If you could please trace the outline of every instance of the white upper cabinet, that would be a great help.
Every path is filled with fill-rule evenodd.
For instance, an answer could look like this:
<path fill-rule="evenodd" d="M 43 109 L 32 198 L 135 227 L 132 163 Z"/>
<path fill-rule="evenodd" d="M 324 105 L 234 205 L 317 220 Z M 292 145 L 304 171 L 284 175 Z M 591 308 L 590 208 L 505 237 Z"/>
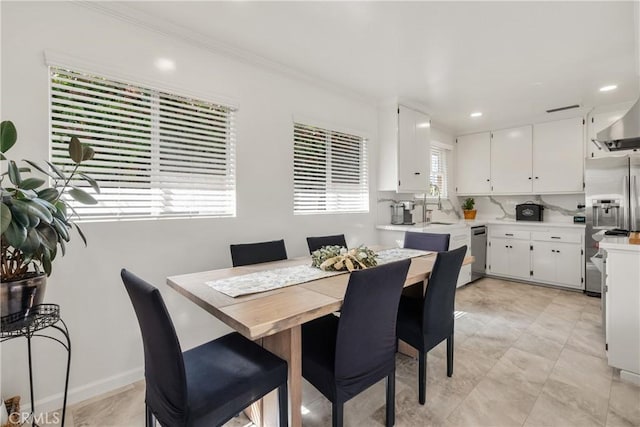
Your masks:
<path fill-rule="evenodd" d="M 537 194 L 544 193 L 562 192 L 573 193 L 583 191 L 583 174 L 584 120 L 579 117 L 569 119 L 537 124 L 533 128 L 533 193 Z"/>
<path fill-rule="evenodd" d="M 383 191 L 412 192 L 428 192 L 430 180 L 430 117 L 425 114 L 401 105 L 380 110 L 380 161 L 378 190 Z"/>
<path fill-rule="evenodd" d="M 458 137 L 456 147 L 456 171 L 457 181 L 456 190 L 458 195 L 491 194 L 533 194 L 578 193 L 583 191 L 585 123 L 582 117 L 568 119 Z"/>
<path fill-rule="evenodd" d="M 532 189 L 532 125 L 519 127 L 492 132 L 491 145 L 491 178 L 492 194 L 514 194 L 531 193 Z"/>
<path fill-rule="evenodd" d="M 484 132 L 475 134 L 461 136 L 456 139 L 456 190 L 458 194 L 468 195 L 479 194 L 488 194 L 491 190 L 491 173 L 490 169 L 491 155 L 490 147 L 491 141 L 489 132 Z"/>

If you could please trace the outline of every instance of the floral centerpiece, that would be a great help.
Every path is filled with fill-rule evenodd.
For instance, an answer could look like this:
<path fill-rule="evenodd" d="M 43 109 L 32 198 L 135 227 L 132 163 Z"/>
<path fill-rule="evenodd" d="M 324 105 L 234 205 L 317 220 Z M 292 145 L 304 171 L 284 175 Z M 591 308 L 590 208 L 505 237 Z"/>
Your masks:
<path fill-rule="evenodd" d="M 345 270 L 352 271 L 372 267 L 377 265 L 377 254 L 366 246 L 362 246 L 348 250 L 347 248 L 336 245 L 334 246 L 325 246 L 317 250 L 312 253 L 312 266 L 327 271 L 340 271 Z"/>

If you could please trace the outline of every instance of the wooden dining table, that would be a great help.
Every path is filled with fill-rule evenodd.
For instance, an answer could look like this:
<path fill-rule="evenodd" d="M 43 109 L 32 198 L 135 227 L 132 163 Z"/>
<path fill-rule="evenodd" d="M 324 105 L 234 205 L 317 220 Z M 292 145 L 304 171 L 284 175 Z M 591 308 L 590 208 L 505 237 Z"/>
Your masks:
<path fill-rule="evenodd" d="M 236 297 L 231 297 L 213 289 L 207 282 L 263 271 L 312 263 L 310 257 L 301 257 L 281 261 L 192 273 L 168 277 L 167 284 L 181 294 L 250 340 L 258 342 L 265 348 L 288 362 L 288 370 L 290 405 L 290 426 L 300 427 L 302 423 L 301 405 L 302 397 L 301 325 L 309 321 L 340 310 L 349 280 L 349 274 L 336 275 L 305 283 L 264 292 Z M 277 426 L 277 392 L 272 392 L 247 410 L 247 414 L 257 426 Z M 423 281 L 429 277 L 435 260 L 435 252 L 412 259 L 411 265 L 404 286 L 409 286 Z M 465 257 L 464 264 L 473 263 L 473 257 Z"/>

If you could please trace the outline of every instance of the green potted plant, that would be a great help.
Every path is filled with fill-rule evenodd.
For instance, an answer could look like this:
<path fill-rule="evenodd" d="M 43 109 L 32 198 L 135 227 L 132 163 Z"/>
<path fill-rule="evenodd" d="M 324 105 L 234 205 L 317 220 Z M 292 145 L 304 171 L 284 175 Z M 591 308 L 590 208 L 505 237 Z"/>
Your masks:
<path fill-rule="evenodd" d="M 466 198 L 462 205 L 462 207 L 464 215 L 464 219 L 467 220 L 475 220 L 477 211 L 478 210 L 474 209 L 475 204 L 475 200 L 472 198 Z"/>
<path fill-rule="evenodd" d="M 52 262 L 60 252 L 64 256 L 66 243 L 71 239 L 70 229 L 75 228 L 86 245 L 86 238 L 78 226 L 72 221 L 75 212 L 68 202 L 69 198 L 84 204 L 97 204 L 96 199 L 84 190 L 75 185 L 73 180 L 81 179 L 89 183 L 97 194 L 100 190 L 95 180 L 79 171 L 80 166 L 94 157 L 94 151 L 89 145 L 81 143 L 77 137 L 70 137 L 68 153 L 74 164 L 72 170 L 67 171 L 49 162 L 43 167 L 29 160 L 22 160 L 29 166 L 19 167 L 14 160 L 8 160 L 4 155 L 16 142 L 18 137 L 16 128 L 11 121 L 2 121 L 0 125 L 0 159 L 4 165 L 0 180 L 1 199 L 0 208 L 1 247 L 0 252 L 0 312 L 2 316 L 18 313 L 25 316 L 33 306 L 42 302 L 46 285 L 46 278 L 52 273 Z M 39 172 L 42 176 L 31 176 L 32 168 Z"/>

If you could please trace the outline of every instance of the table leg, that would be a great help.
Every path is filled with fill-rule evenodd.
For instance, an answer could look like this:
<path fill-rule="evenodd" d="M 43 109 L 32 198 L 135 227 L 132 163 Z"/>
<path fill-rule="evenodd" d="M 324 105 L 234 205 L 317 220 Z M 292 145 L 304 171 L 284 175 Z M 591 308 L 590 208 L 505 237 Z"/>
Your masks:
<path fill-rule="evenodd" d="M 402 294 L 404 296 L 412 298 L 423 298 L 426 291 L 426 287 L 427 281 L 425 281 L 408 286 L 403 289 Z M 416 349 L 412 347 L 408 344 L 401 340 L 399 340 L 398 345 L 398 352 L 413 358 L 416 359 L 418 358 L 418 353 Z"/>
<path fill-rule="evenodd" d="M 301 326 L 296 326 L 292 328 L 263 338 L 262 342 L 262 346 L 288 362 L 289 414 L 290 412 L 289 425 L 292 427 L 301 427 L 302 423 L 301 411 L 302 399 Z M 253 405 L 248 413 L 254 423 L 267 427 L 274 427 L 278 426 L 278 402 L 277 392 L 273 391 L 263 398 L 261 404 Z M 260 422 L 261 419 L 262 425 L 255 422 Z"/>
<path fill-rule="evenodd" d="M 414 348 L 405 342 L 401 340 L 398 340 L 398 353 L 400 353 L 413 358 L 416 359 L 418 358 L 418 351 Z"/>

